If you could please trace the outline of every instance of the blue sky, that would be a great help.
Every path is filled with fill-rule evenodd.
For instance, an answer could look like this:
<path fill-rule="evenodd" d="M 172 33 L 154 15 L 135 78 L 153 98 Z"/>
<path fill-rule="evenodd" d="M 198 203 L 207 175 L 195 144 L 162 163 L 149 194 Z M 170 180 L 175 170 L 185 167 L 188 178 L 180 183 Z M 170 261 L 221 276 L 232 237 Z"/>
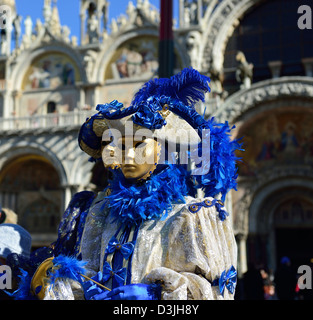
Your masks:
<path fill-rule="evenodd" d="M 79 14 L 80 4 L 80 0 L 58 0 L 57 4 L 59 11 L 61 24 L 69 26 L 71 30 L 71 34 L 79 37 L 80 31 L 80 21 Z M 43 22 L 43 16 L 42 12 L 44 0 L 15 0 L 18 14 L 22 16 L 23 20 L 29 15 L 30 15 L 33 21 L 34 26 L 38 17 Z M 121 13 L 125 13 L 126 11 L 129 0 L 111 0 L 109 10 L 109 21 L 113 18 L 118 17 Z M 150 0 L 150 3 L 159 9 L 160 0 Z M 24 25 L 22 21 L 22 30 L 24 30 Z M 136 0 L 131 1 L 136 5 Z"/>

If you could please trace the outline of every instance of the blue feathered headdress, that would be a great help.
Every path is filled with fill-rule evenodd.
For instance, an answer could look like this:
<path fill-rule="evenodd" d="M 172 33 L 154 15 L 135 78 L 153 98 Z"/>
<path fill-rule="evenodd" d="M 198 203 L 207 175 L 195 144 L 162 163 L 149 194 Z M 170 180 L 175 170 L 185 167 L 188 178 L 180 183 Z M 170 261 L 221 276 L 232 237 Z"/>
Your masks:
<path fill-rule="evenodd" d="M 163 107 L 167 104 L 167 110 L 178 116 L 177 119 L 184 119 L 197 133 L 201 139 L 203 130 L 210 130 L 210 170 L 201 175 L 193 177 L 195 188 L 200 188 L 204 190 L 205 196 L 215 196 L 220 193 L 224 202 L 227 191 L 236 187 L 237 170 L 236 163 L 238 159 L 235 155 L 235 149 L 242 149 L 238 140 L 232 141 L 230 136 L 231 130 L 227 122 L 223 124 L 216 123 L 214 119 L 207 120 L 195 110 L 195 104 L 200 101 L 204 102 L 206 93 L 210 91 L 209 83 L 210 79 L 191 68 L 185 68 L 178 74 L 168 79 L 161 78 L 161 79 L 156 78 L 149 81 L 136 93 L 129 107 L 124 108 L 123 105 L 115 100 L 107 104 L 99 104 L 97 107 L 98 113 L 94 116 L 98 119 L 101 118 L 111 120 L 120 119 L 131 116 L 133 123 L 152 130 L 156 130 L 166 128 L 168 118 L 162 116 Z M 89 132 L 90 126 L 85 135 L 87 137 L 91 136 Z M 202 144 L 200 142 L 199 147 L 201 153 Z M 84 136 L 81 129 L 80 136 Z M 97 145 L 102 145 L 100 140 Z"/>
<path fill-rule="evenodd" d="M 196 111 L 194 105 L 199 101 L 204 101 L 205 93 L 210 91 L 209 83 L 211 79 L 201 74 L 196 70 L 191 68 L 185 68 L 178 74 L 170 78 L 156 78 L 149 81 L 137 92 L 128 108 L 123 108 L 123 105 L 114 101 L 109 104 L 99 104 L 96 109 L 107 119 L 120 119 L 132 115 L 133 122 L 149 129 L 159 129 L 166 124 L 166 120 L 164 120 L 158 111 L 161 111 L 164 105 L 167 104 L 169 108 L 168 109 L 189 123 L 193 128 L 197 128 L 204 120 Z"/>

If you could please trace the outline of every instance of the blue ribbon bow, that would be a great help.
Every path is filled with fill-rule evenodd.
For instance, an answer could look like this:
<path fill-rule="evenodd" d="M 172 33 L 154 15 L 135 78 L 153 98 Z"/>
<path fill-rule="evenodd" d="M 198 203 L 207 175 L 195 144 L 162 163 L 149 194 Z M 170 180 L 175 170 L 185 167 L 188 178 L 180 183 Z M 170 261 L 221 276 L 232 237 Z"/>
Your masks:
<path fill-rule="evenodd" d="M 116 100 L 113 100 L 112 102 L 104 104 L 99 104 L 96 106 L 96 110 L 100 111 L 98 112 L 104 114 L 105 116 L 109 115 L 113 112 L 117 113 L 121 112 L 121 110 L 123 106 L 124 105 Z"/>
<path fill-rule="evenodd" d="M 118 250 L 123 256 L 126 260 L 129 258 L 132 253 L 134 249 L 134 247 L 133 243 L 129 242 L 124 244 L 120 244 L 116 238 L 114 235 L 109 242 L 105 252 L 109 254 L 112 253 L 116 250 Z"/>
<path fill-rule="evenodd" d="M 236 268 L 235 270 L 234 266 L 231 266 L 231 267 L 226 274 L 226 271 L 223 271 L 219 279 L 214 280 L 212 284 L 214 286 L 219 286 L 219 290 L 221 295 L 224 296 L 224 292 L 225 288 L 226 287 L 231 294 L 233 294 L 235 290 L 237 275 Z"/>
<path fill-rule="evenodd" d="M 109 263 L 107 261 L 104 263 L 103 270 L 103 277 L 102 281 L 105 282 L 109 280 L 110 278 L 114 278 L 118 284 L 118 286 L 120 286 L 124 285 L 124 283 L 126 276 L 126 272 L 127 272 L 126 268 L 122 268 L 118 270 L 114 271 L 112 269 Z"/>

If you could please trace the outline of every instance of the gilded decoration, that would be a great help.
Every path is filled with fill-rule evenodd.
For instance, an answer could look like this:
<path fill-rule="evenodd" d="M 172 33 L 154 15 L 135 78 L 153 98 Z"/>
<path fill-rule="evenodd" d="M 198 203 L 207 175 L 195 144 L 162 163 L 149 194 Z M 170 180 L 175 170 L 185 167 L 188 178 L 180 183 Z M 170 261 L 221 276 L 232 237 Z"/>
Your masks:
<path fill-rule="evenodd" d="M 239 171 L 241 175 L 249 176 L 253 176 L 260 170 L 270 168 L 273 164 L 286 166 L 297 165 L 313 165 L 313 127 L 312 129 L 313 114 L 309 113 L 297 112 L 289 111 L 291 112 L 275 112 L 266 113 L 258 119 L 244 126 L 238 136 L 243 137 L 245 152 L 238 151 L 238 155 L 242 157 L 243 161 L 239 166 Z"/>
<path fill-rule="evenodd" d="M 79 71 L 77 66 L 72 60 L 72 59 L 63 54 L 54 52 L 49 52 L 49 53 L 42 55 L 34 60 L 29 68 L 26 73 L 21 87 L 25 90 L 30 90 L 43 88 L 52 89 L 56 88 L 60 86 L 71 85 L 75 85 L 76 82 L 80 81 Z"/>
<path fill-rule="evenodd" d="M 151 36 L 140 36 L 128 40 L 120 45 L 114 53 L 109 63 L 105 73 L 105 80 L 112 79 L 116 80 L 119 79 L 144 78 L 150 78 L 157 75 L 158 65 L 158 38 Z M 179 55 L 175 54 L 176 58 L 175 57 L 176 68 L 181 69 L 182 65 Z"/>

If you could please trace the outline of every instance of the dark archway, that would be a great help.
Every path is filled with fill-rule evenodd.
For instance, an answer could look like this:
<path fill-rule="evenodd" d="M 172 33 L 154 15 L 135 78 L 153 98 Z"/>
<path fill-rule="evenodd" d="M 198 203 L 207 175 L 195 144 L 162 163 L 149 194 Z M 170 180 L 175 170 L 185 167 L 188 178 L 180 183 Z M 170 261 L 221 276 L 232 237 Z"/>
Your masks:
<path fill-rule="evenodd" d="M 253 217 L 250 206 L 250 218 L 255 220 L 255 232 L 248 235 L 248 261 L 256 264 L 275 269 L 283 256 L 288 256 L 295 268 L 302 264 L 308 263 L 312 257 L 313 229 L 313 191 L 309 186 L 305 187 L 306 181 L 302 180 L 303 185 L 295 184 L 290 177 L 290 184 L 288 187 L 288 179 L 277 181 L 275 185 L 273 183 L 273 191 L 264 197 L 258 209 L 257 217 Z M 277 185 L 281 184 L 281 188 L 275 189 Z M 267 193 L 264 189 L 258 193 Z M 256 195 L 254 202 L 258 201 Z"/>
<path fill-rule="evenodd" d="M 274 213 L 273 221 L 275 229 L 276 254 L 277 264 L 283 256 L 287 256 L 291 259 L 292 263 L 296 266 L 308 264 L 313 256 L 312 243 L 313 245 L 313 202 L 299 196 L 297 197 L 292 197 L 279 205 L 276 209 Z"/>
<path fill-rule="evenodd" d="M 55 168 L 48 160 L 41 156 L 31 154 L 12 159 L 10 162 L 6 163 L 0 173 L 0 192 L 2 205 L 15 211 L 18 216 L 18 223 L 25 227 L 29 232 L 39 234 L 47 234 L 45 233 L 55 234 L 60 221 L 61 213 L 62 196 L 63 192 L 60 185 L 60 178 Z"/>

